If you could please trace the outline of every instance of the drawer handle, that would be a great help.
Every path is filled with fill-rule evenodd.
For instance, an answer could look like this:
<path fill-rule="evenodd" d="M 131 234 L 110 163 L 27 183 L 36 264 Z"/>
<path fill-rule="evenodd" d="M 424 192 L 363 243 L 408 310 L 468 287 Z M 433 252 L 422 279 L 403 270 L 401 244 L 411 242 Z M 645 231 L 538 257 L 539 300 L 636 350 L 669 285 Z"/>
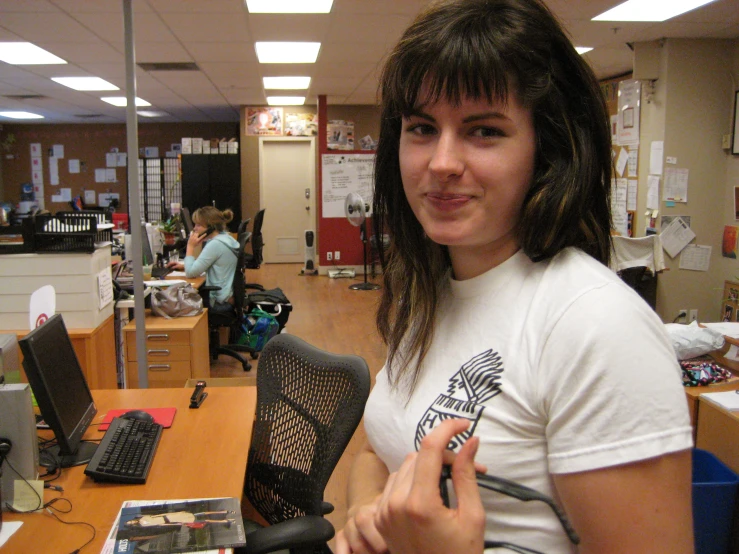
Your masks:
<path fill-rule="evenodd" d="M 169 335 L 167 334 L 155 334 L 151 335 L 147 335 L 147 340 L 156 340 L 165 341 L 169 340 Z"/>
<path fill-rule="evenodd" d="M 163 356 L 165 357 L 170 355 L 170 350 L 168 349 L 155 349 L 151 350 L 148 350 L 147 353 L 148 355 L 159 356 Z"/>
<path fill-rule="evenodd" d="M 148 366 L 149 371 L 170 371 L 171 367 L 170 364 L 153 364 Z"/>

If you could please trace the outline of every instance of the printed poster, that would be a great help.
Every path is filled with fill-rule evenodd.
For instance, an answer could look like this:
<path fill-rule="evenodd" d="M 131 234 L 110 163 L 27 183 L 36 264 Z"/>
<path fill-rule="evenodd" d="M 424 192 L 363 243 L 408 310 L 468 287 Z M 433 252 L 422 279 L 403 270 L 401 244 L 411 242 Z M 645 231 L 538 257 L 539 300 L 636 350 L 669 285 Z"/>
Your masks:
<path fill-rule="evenodd" d="M 245 109 L 247 113 L 246 124 L 246 135 L 258 136 L 283 135 L 283 108 L 265 107 L 249 107 Z"/>

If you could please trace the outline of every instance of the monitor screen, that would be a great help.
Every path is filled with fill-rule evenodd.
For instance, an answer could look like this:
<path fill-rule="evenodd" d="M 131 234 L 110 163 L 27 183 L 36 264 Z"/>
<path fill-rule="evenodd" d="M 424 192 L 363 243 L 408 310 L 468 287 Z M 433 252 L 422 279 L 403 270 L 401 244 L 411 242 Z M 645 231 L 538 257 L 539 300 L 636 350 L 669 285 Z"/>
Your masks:
<path fill-rule="evenodd" d="M 98 444 L 81 440 L 97 411 L 90 391 L 74 350 L 61 314 L 56 314 L 18 341 L 24 358 L 22 363 L 42 416 L 53 432 L 57 443 L 51 450 L 51 454 L 59 457 L 54 461 L 62 468 L 89 462 Z"/>
<path fill-rule="evenodd" d="M 188 238 L 194 227 L 191 216 L 189 208 L 183 206 L 181 209 L 182 220 L 185 233 L 185 238 Z"/>
<path fill-rule="evenodd" d="M 144 223 L 141 228 L 142 246 L 142 251 L 143 265 L 153 265 L 154 261 L 155 261 L 150 242 L 147 227 Z"/>

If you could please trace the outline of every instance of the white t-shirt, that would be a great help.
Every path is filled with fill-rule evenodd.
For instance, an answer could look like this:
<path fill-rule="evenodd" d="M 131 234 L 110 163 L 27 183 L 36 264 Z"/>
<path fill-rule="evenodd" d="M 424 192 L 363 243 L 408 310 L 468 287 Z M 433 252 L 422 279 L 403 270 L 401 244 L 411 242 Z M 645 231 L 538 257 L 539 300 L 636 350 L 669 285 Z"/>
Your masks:
<path fill-rule="evenodd" d="M 490 474 L 520 483 L 550 496 L 555 496 L 550 474 L 579 472 L 627 463 L 692 447 L 692 432 L 679 366 L 663 325 L 647 304 L 609 269 L 578 249 L 568 248 L 549 261 L 534 263 L 520 251 L 501 265 L 474 279 L 450 282 L 450 291 L 441 302 L 433 341 L 410 401 L 402 386 L 392 390 L 384 367 L 379 374 L 365 410 L 365 426 L 370 444 L 391 472 L 397 470 L 407 453 L 418 449 L 421 439 L 442 420 L 453 417 L 467 417 L 473 422 L 468 431 L 481 439 L 476 460 L 486 465 Z M 487 517 L 486 539 L 507 542 L 553 554 L 574 552 L 551 508 L 540 502 L 523 502 L 501 494 L 482 490 Z"/>

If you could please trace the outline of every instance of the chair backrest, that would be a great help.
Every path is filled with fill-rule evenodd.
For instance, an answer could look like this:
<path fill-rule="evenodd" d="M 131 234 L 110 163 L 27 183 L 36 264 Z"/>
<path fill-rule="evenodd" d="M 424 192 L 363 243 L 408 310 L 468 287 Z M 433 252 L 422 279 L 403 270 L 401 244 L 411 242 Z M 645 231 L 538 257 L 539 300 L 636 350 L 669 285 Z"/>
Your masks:
<path fill-rule="evenodd" d="M 271 524 L 305 515 L 323 515 L 321 508 L 325 486 L 361 419 L 370 388 L 370 375 L 366 362 L 358 356 L 332 354 L 319 349 L 292 335 L 280 333 L 267 343 L 260 356 L 257 377 L 257 408 L 249 453 L 244 491 L 254 508 Z"/>
<path fill-rule="evenodd" d="M 263 236 L 261 231 L 265 213 L 265 209 L 260 209 L 254 217 L 254 223 L 252 229 L 252 235 L 251 240 L 252 248 L 252 259 L 248 262 L 247 267 L 254 269 L 258 269 L 261 265 L 263 261 L 263 244 L 264 246 Z"/>
<path fill-rule="evenodd" d="M 234 302 L 234 308 L 237 314 L 241 313 L 244 307 L 246 292 L 246 284 L 244 272 L 246 265 L 246 254 L 245 249 L 246 245 L 249 241 L 251 236 L 251 232 L 245 232 L 238 235 L 238 240 L 239 244 L 237 256 L 237 263 L 232 284 L 232 291 Z"/>
<path fill-rule="evenodd" d="M 238 227 L 237 234 L 237 236 L 242 234 L 242 233 L 246 232 L 249 222 L 250 224 L 251 218 L 247 218 L 247 219 L 241 221 L 241 222 Z"/>

